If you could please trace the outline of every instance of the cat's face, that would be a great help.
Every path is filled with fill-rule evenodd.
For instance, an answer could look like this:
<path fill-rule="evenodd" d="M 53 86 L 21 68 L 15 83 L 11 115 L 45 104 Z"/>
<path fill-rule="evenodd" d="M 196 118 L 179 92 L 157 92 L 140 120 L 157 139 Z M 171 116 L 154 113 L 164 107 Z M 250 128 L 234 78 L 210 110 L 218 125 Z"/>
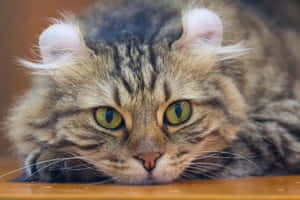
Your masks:
<path fill-rule="evenodd" d="M 59 65 L 55 61 L 59 60 L 64 66 L 47 70 L 45 77 L 39 77 L 42 102 L 35 119 L 31 123 L 41 130 L 38 134 L 31 134 L 38 141 L 43 141 L 43 149 L 34 156 L 29 157 L 28 162 L 56 159 L 56 154 L 49 153 L 41 159 L 34 157 L 43 155 L 43 151 L 55 151 L 73 155 L 90 164 L 98 171 L 118 182 L 136 184 L 164 183 L 172 181 L 180 177 L 189 176 L 187 168 L 207 153 L 225 148 L 234 138 L 244 119 L 245 113 L 244 101 L 231 79 L 223 75 L 220 65 L 224 58 L 217 54 L 217 50 L 225 55 L 229 52 L 230 48 L 224 49 L 217 45 L 220 41 L 219 35 L 212 32 L 204 33 L 209 48 L 191 48 L 187 44 L 196 35 L 186 35 L 171 46 L 166 42 L 154 44 L 140 44 L 134 40 L 116 44 L 107 44 L 98 42 L 96 46 L 97 53 L 89 49 L 79 41 L 64 49 L 60 47 L 61 43 L 53 43 L 49 38 L 53 32 L 58 31 L 70 32 L 74 38 L 78 37 L 69 26 L 59 24 L 49 28 L 48 32 L 43 33 L 40 38 L 41 52 L 44 62 L 54 65 Z M 68 49 L 76 49 L 75 55 L 80 54 L 82 58 L 66 64 L 69 54 L 64 52 Z M 201 15 L 203 11 L 197 11 L 196 15 Z M 205 10 L 205 16 L 212 14 Z M 46 140 L 45 133 L 49 135 Z"/>
<path fill-rule="evenodd" d="M 161 46 L 153 47 L 156 54 L 156 68 L 154 69 L 149 58 L 149 45 L 139 46 L 139 52 L 136 46 L 128 46 L 134 55 L 138 57 L 143 67 L 139 68 L 135 63 L 129 65 L 126 60 L 133 59 L 126 52 L 121 50 L 125 47 L 119 44 L 118 55 L 121 60 L 121 70 L 116 64 L 115 58 L 109 47 L 99 55 L 92 57 L 87 63 L 71 66 L 65 69 L 57 71 L 54 76 L 55 92 L 60 94 L 53 103 L 49 98 L 48 104 L 56 105 L 52 111 L 66 113 L 57 118 L 54 125 L 57 137 L 63 138 L 53 144 L 58 146 L 56 150 L 81 157 L 101 172 L 119 182 L 136 184 L 163 183 L 172 181 L 180 176 L 193 160 L 208 152 L 223 149 L 232 141 L 243 119 L 244 107 L 241 97 L 231 81 L 220 74 L 216 68 L 216 61 L 213 56 L 195 56 L 191 53 L 185 53 L 180 50 L 171 50 Z M 46 113 L 50 115 L 59 116 L 54 113 Z"/>

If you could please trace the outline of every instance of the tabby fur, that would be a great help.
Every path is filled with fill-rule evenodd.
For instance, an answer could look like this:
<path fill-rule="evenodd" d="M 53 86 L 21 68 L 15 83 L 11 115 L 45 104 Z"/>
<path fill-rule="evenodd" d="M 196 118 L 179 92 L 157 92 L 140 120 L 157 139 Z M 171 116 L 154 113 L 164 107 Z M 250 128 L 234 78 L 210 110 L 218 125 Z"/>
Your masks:
<path fill-rule="evenodd" d="M 134 0 L 104 0 L 94 4 L 78 17 L 65 17 L 62 23 L 72 23 L 78 25 L 89 53 L 87 57 L 57 64 L 63 66 L 55 69 L 34 69 L 33 86 L 27 94 L 23 96 L 12 110 L 7 123 L 8 135 L 20 155 L 25 157 L 25 174 L 21 180 L 49 182 L 97 181 L 137 184 L 167 183 L 178 179 L 211 178 L 220 178 L 300 173 L 300 85 L 298 77 L 299 73 L 299 36 L 291 26 L 279 27 L 244 1 L 218 0 L 198 0 L 193 2 L 181 0 L 144 1 Z M 194 47 L 180 48 L 180 41 L 185 32 L 182 22 L 182 14 L 193 8 L 206 8 L 219 15 L 224 24 L 224 34 L 222 47 L 214 49 L 196 49 Z M 105 130 L 97 125 L 91 113 L 93 109 L 102 105 L 114 107 L 121 113 L 126 123 L 126 128 L 115 131 Z M 187 123 L 175 127 L 166 125 L 163 119 L 165 110 L 171 103 L 181 99 L 190 100 L 193 106 L 193 115 Z M 139 161 L 134 158 L 136 154 L 158 152 L 163 155 L 158 161 L 150 177 Z M 41 64 L 22 61 L 28 67 L 34 68 Z M 71 170 L 77 167 L 82 170 Z"/>

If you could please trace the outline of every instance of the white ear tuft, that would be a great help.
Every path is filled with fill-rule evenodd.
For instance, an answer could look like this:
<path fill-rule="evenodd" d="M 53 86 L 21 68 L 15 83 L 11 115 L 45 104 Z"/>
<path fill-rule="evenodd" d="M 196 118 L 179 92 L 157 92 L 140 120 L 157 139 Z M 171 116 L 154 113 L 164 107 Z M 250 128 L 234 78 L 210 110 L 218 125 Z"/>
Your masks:
<path fill-rule="evenodd" d="M 213 12 L 207 9 L 194 9 L 186 12 L 183 16 L 183 24 L 184 32 L 182 37 L 180 41 L 182 46 L 188 45 L 192 45 L 196 43 L 219 47 L 222 43 L 223 37 L 223 26 L 221 18 Z"/>
<path fill-rule="evenodd" d="M 84 56 L 88 53 L 83 43 L 79 29 L 77 26 L 72 24 L 59 23 L 50 26 L 40 35 L 39 40 L 39 44 L 42 60 L 44 64 L 56 62 L 61 59 L 71 55 L 80 56 Z"/>

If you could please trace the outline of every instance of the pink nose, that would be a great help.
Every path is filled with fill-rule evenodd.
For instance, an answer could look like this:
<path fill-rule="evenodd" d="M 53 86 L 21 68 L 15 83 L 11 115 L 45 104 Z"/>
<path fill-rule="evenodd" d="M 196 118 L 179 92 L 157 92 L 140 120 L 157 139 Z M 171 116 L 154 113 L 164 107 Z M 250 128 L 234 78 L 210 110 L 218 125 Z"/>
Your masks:
<path fill-rule="evenodd" d="M 161 154 L 159 153 L 147 153 L 143 154 L 140 154 L 134 157 L 137 159 L 141 161 L 142 161 L 144 168 L 149 172 L 153 170 L 155 168 L 156 162 L 161 156 Z"/>

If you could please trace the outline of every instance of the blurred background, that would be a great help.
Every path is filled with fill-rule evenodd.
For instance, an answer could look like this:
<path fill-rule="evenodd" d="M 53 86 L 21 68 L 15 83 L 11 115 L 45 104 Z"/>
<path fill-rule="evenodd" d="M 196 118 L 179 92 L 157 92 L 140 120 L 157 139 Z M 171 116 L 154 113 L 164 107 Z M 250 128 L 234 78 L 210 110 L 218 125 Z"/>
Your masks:
<path fill-rule="evenodd" d="M 32 47 L 37 44 L 39 35 L 49 24 L 48 17 L 58 17 L 60 11 L 69 11 L 77 13 L 89 4 L 93 0 L 0 0 L 0 124 L 4 119 L 9 108 L 17 97 L 22 94 L 29 88 L 31 83 L 30 78 L 29 71 L 21 67 L 16 65 L 16 58 L 32 58 Z M 255 10 L 253 14 L 256 12 L 264 13 L 276 26 L 287 26 L 296 27 L 300 21 L 300 0 L 290 0 L 286 1 L 282 0 L 275 1 L 271 0 L 242 0 L 254 6 Z M 4 136 L 4 130 L 0 130 L 0 158 L 4 156 L 11 156 L 13 150 Z"/>

